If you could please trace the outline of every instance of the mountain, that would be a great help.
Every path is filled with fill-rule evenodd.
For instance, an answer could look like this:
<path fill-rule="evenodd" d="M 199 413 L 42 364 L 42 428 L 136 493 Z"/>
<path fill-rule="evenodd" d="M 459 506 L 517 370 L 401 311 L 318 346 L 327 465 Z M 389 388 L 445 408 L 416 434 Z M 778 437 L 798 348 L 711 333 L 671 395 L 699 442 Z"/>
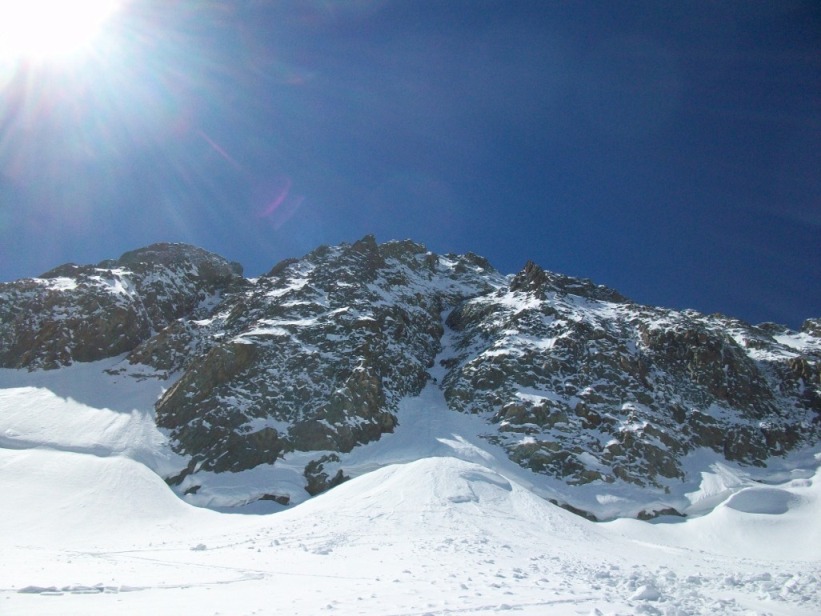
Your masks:
<path fill-rule="evenodd" d="M 591 518 L 692 513 L 705 504 L 692 497 L 704 474 L 722 463 L 750 474 L 773 472 L 818 444 L 821 433 L 821 319 L 809 319 L 798 332 L 773 324 L 751 325 L 730 317 L 639 305 L 606 286 L 549 272 L 530 262 L 517 274 L 506 277 L 477 255 L 438 255 L 411 241 L 378 243 L 369 235 L 353 244 L 322 246 L 302 258 L 285 260 L 257 279 L 246 279 L 240 266 L 196 247 L 160 243 L 93 266 L 63 265 L 37 278 L 0 284 L 0 367 L 44 374 L 89 361 L 100 366 L 100 377 L 125 389 L 141 382 L 157 390 L 153 416 L 175 461 L 155 469 L 190 502 L 213 506 L 295 503 L 379 466 L 445 451 L 467 460 L 482 458 L 514 474 L 537 493 Z"/>
<path fill-rule="evenodd" d="M 190 318 L 217 301 L 220 292 L 241 280 L 241 265 L 228 263 L 222 258 L 195 247 L 176 244 L 159 244 L 126 253 L 116 260 L 107 260 L 95 266 L 62 265 L 35 278 L 0 285 L 0 366 L 12 368 L 52 369 L 75 362 L 93 361 L 130 351 L 181 318 Z"/>

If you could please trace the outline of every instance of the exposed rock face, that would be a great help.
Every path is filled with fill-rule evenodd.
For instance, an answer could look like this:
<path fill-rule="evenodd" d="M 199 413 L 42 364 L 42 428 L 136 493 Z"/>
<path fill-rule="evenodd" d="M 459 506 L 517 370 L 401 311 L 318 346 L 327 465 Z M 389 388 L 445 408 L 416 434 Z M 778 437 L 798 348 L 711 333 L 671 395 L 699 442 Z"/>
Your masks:
<path fill-rule="evenodd" d="M 345 480 L 340 470 L 332 478 L 324 465 L 396 428 L 399 400 L 420 393 L 435 367 L 450 411 L 481 415 L 488 423 L 487 437 L 521 465 L 575 484 L 620 482 L 661 487 L 687 478 L 682 459 L 697 448 L 708 448 L 731 460 L 755 466 L 802 445 L 817 442 L 821 431 L 821 321 L 809 319 L 799 333 L 771 323 L 754 326 L 726 317 L 640 306 L 604 286 L 548 272 L 530 262 L 516 276 L 502 276 L 485 260 L 472 254 L 439 256 L 410 241 L 379 244 L 369 236 L 353 244 L 319 248 L 300 259 L 287 259 L 253 282 L 242 278 L 237 267 L 198 248 L 159 244 L 93 267 L 63 266 L 39 279 L 0 285 L 0 364 L 7 367 L 46 368 L 125 353 L 129 362 L 148 366 L 160 376 L 178 375 L 156 405 L 157 423 L 170 432 L 176 449 L 192 460 L 185 473 L 238 471 L 276 462 L 290 452 L 313 452 L 303 474 L 312 494 Z"/>
<path fill-rule="evenodd" d="M 413 242 L 393 242 L 380 246 L 369 236 L 351 245 L 319 248 L 301 260 L 287 260 L 256 281 L 254 288 L 225 301 L 208 320 L 200 321 L 196 328 L 179 326 L 152 350 L 161 359 L 159 369 L 184 363 L 173 356 L 193 344 L 204 353 L 157 403 L 158 424 L 171 430 L 182 452 L 194 457 L 202 470 L 241 470 L 259 463 L 260 455 L 269 463 L 291 450 L 350 452 L 355 446 L 373 441 L 395 428 L 398 402 L 405 396 L 417 394 L 427 382 L 443 333 L 441 312 L 468 297 L 504 284 L 504 278 L 476 256 L 437 257 Z M 263 430 L 267 433 L 264 450 L 236 443 L 258 440 Z"/>
<path fill-rule="evenodd" d="M 93 361 L 130 351 L 179 318 L 191 314 L 208 303 L 217 301 L 221 292 L 232 285 L 243 281 L 240 269 L 216 255 L 195 247 L 179 244 L 156 244 L 146 248 L 126 253 L 120 259 L 105 261 L 95 266 L 63 265 L 44 274 L 39 278 L 0 284 L 0 367 L 54 368 L 77 361 Z"/>
<path fill-rule="evenodd" d="M 460 411 L 485 414 L 498 424 L 499 434 L 493 437 L 507 449 L 511 458 L 535 470 L 562 477 L 573 483 L 624 481 L 660 485 L 664 480 L 685 478 L 681 458 L 702 446 L 722 453 L 726 459 L 756 465 L 819 435 L 818 370 L 821 346 L 817 337 L 811 341 L 781 328 L 782 340 L 762 329 L 720 316 L 706 316 L 690 311 L 683 313 L 633 304 L 609 289 L 576 282 L 570 285 L 530 264 L 513 278 L 510 287 L 466 301 L 450 314 L 448 324 L 454 332 L 453 356 L 442 360 L 449 369 L 444 385 L 449 407 Z"/>
<path fill-rule="evenodd" d="M 304 475 L 306 479 L 306 485 L 305 490 L 312 496 L 328 490 L 340 484 L 349 479 L 340 468 L 331 479 L 324 470 L 324 464 L 330 462 L 340 462 L 339 457 L 335 454 L 330 454 L 308 463 L 305 468 Z"/>

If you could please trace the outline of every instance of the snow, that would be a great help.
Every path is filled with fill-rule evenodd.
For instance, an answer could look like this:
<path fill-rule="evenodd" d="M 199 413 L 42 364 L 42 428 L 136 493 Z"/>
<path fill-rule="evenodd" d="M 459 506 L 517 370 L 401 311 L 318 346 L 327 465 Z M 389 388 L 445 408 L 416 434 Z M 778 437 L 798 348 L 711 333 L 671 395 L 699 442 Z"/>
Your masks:
<path fill-rule="evenodd" d="M 726 505 L 701 518 L 679 524 L 649 524 L 632 520 L 596 525 L 548 503 L 512 479 L 479 464 L 450 457 L 428 457 L 375 470 L 289 510 L 266 516 L 232 515 L 194 508 L 179 500 L 154 473 L 132 459 L 47 450 L 0 450 L 0 507 L 5 531 L 0 538 L 0 602 L 4 614 L 279 614 L 392 614 L 493 613 L 511 610 L 524 614 L 630 614 L 641 613 L 816 614 L 821 600 L 818 529 L 821 477 L 777 489 L 796 497 L 787 512 L 772 514 L 745 513 Z M 788 551 L 764 547 L 785 532 L 805 550 Z M 779 522 L 773 527 L 760 524 L 761 515 Z"/>
<path fill-rule="evenodd" d="M 80 452 L 98 456 L 123 455 L 143 463 L 159 474 L 165 474 L 185 465 L 184 461 L 171 451 L 166 436 L 158 430 L 154 419 L 153 404 L 162 392 L 163 383 L 155 379 L 138 379 L 126 374 L 113 374 L 107 371 L 121 362 L 122 357 L 84 364 L 79 364 L 50 371 L 33 371 L 0 369 L 0 448 L 16 449 L 47 448 Z M 129 366 L 130 374 L 139 374 L 141 366 Z"/>
<path fill-rule="evenodd" d="M 721 463 L 715 463 L 710 466 L 711 472 L 701 472 L 702 480 L 698 490 L 685 495 L 690 502 L 689 513 L 710 510 L 751 481 L 742 474 Z"/>
<path fill-rule="evenodd" d="M 397 432 L 342 456 L 338 466 L 354 479 L 308 501 L 301 470 L 317 453 L 292 452 L 282 460 L 241 473 L 195 474 L 200 490 L 181 499 L 159 477 L 186 465 L 170 452 L 165 435 L 153 425 L 152 405 L 168 382 L 129 376 L 139 370 L 116 359 L 43 372 L 0 370 L 0 612 L 5 616 L 28 614 L 488 614 L 511 611 L 521 614 L 819 614 L 821 599 L 821 451 L 803 451 L 768 469 L 741 469 L 706 451 L 693 452 L 683 463 L 702 470 L 699 482 L 669 496 L 689 518 L 661 517 L 649 523 L 627 518 L 595 524 L 549 503 L 547 497 L 583 504 L 599 515 L 621 515 L 636 508 L 636 494 L 605 492 L 602 485 L 568 486 L 523 469 L 481 436 L 488 427 L 482 417 L 446 411 L 440 387 L 432 381 L 419 396 L 401 401 Z M 265 515 L 233 514 L 196 507 L 192 503 L 218 508 L 257 497 L 263 492 L 291 497 L 293 505 Z"/>
<path fill-rule="evenodd" d="M 801 352 L 817 352 L 821 351 L 821 344 L 816 336 L 812 336 L 808 334 L 799 332 L 794 332 L 775 335 L 774 338 L 778 343 Z"/>
<path fill-rule="evenodd" d="M 634 536 L 643 535 L 646 541 L 689 549 L 697 548 L 710 553 L 734 558 L 765 559 L 780 563 L 805 563 L 806 571 L 818 572 L 821 561 L 821 499 L 821 471 L 817 471 L 811 478 L 791 481 L 778 485 L 750 485 L 730 495 L 708 513 L 679 524 L 643 524 L 639 521 L 623 519 L 609 522 L 600 526 L 623 530 Z"/>
<path fill-rule="evenodd" d="M 77 283 L 76 279 L 67 277 L 55 277 L 57 278 L 45 279 L 33 279 L 37 282 L 42 284 L 52 290 L 57 291 L 69 291 L 77 288 Z"/>
<path fill-rule="evenodd" d="M 266 296 L 272 298 L 279 298 L 289 293 L 298 291 L 303 288 L 308 284 L 309 280 L 306 274 L 306 276 L 299 278 L 293 278 L 290 280 L 290 284 L 279 287 L 266 292 Z"/>
<path fill-rule="evenodd" d="M 97 409 L 70 399 L 61 398 L 46 388 L 23 387 L 0 390 L 0 408 L 6 407 L 3 417 L 3 430 L 0 434 L 0 445 L 7 448 L 18 449 L 37 447 L 51 447 L 88 453 L 101 456 L 116 455 L 125 455 L 148 463 L 156 452 L 165 444 L 165 438 L 157 429 L 152 416 L 148 413 L 134 409 L 129 412 L 119 412 L 108 409 Z"/>
<path fill-rule="evenodd" d="M 790 492 L 782 489 L 770 488 L 757 489 L 753 488 L 745 488 L 731 496 L 723 505 L 741 512 L 774 515 L 787 513 L 790 508 L 800 503 L 800 498 Z"/>

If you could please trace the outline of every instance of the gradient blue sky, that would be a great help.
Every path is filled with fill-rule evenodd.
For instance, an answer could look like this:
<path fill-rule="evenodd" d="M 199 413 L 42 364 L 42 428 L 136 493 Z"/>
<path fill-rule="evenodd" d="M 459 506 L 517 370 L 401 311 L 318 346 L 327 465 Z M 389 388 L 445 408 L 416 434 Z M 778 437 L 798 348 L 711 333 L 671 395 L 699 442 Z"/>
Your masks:
<path fill-rule="evenodd" d="M 243 263 L 248 275 L 262 274 L 280 259 L 372 233 L 380 240 L 413 238 L 437 252 L 477 252 L 505 273 L 518 271 L 529 258 L 548 269 L 604 283 L 643 303 L 729 314 L 752 322 L 775 321 L 797 327 L 805 317 L 821 316 L 821 2 L 619 1 L 415 0 L 287 1 L 131 0 L 107 25 L 92 54 L 69 65 L 0 64 L 0 281 L 35 275 L 63 262 L 95 262 L 156 241 L 188 241 Z"/>

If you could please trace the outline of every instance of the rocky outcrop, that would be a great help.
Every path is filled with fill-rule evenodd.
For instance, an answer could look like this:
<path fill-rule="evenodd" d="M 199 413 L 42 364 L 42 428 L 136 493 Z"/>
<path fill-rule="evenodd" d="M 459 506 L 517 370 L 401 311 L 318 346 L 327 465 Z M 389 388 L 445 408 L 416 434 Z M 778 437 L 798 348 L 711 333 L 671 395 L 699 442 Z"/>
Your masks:
<path fill-rule="evenodd" d="M 729 317 L 641 306 L 603 285 L 546 271 L 531 261 L 516 275 L 503 276 L 477 255 L 437 255 L 411 241 L 378 243 L 369 235 L 356 243 L 320 247 L 300 259 L 287 259 L 253 282 L 242 278 L 240 268 L 202 250 L 182 245 L 155 245 L 94 266 L 64 265 L 40 278 L 0 285 L 0 364 L 7 367 L 47 368 L 127 353 L 127 361 L 170 381 L 156 405 L 156 422 L 170 434 L 174 448 L 191 461 L 185 471 L 169 481 L 177 485 L 198 472 L 237 472 L 269 464 L 298 451 L 307 490 L 314 495 L 344 480 L 344 455 L 397 429 L 399 401 L 419 393 L 436 374 L 449 411 L 481 416 L 487 424 L 486 438 L 522 466 L 573 484 L 632 484 L 662 492 L 673 483 L 689 480 L 683 459 L 704 447 L 736 463 L 759 466 L 800 446 L 818 442 L 821 429 L 821 321 L 810 319 L 799 333 L 775 324 L 750 325 Z M 662 506 L 642 515 L 672 514 Z"/>
<path fill-rule="evenodd" d="M 427 382 L 443 333 L 440 312 L 469 296 L 505 283 L 486 261 L 474 256 L 438 257 L 413 242 L 392 242 L 379 246 L 370 235 L 353 244 L 319 248 L 302 259 L 284 261 L 256 282 L 253 288 L 226 301 L 196 327 L 178 325 L 143 346 L 139 360 L 164 369 L 182 362 L 172 359 L 184 348 L 207 349 L 156 404 L 158 424 L 170 430 L 180 452 L 195 458 L 202 470 L 238 470 L 253 467 L 262 456 L 268 463 L 291 451 L 348 452 L 395 429 L 397 404 L 405 396 L 418 394 Z M 262 431 L 268 433 L 263 452 L 253 453 Z"/>
<path fill-rule="evenodd" d="M 507 290 L 469 300 L 450 313 L 447 323 L 454 330 L 453 356 L 442 360 L 448 371 L 443 387 L 450 408 L 486 415 L 498 426 L 498 434 L 490 437 L 507 449 L 511 458 L 535 471 L 555 475 L 575 484 L 618 481 L 657 486 L 686 477 L 680 461 L 689 453 L 704 446 L 722 454 L 726 459 L 759 466 L 802 443 L 819 438 L 817 369 L 821 339 L 804 344 L 800 336 L 781 327 L 782 340 L 767 331 L 719 315 L 707 316 L 690 311 L 684 313 L 637 305 L 610 290 L 588 283 L 559 280 L 530 263 L 513 278 Z"/>
<path fill-rule="evenodd" d="M 335 463 L 341 462 L 338 455 L 330 454 L 308 463 L 305 468 L 304 473 L 306 484 L 305 490 L 312 496 L 319 494 L 339 485 L 349 479 L 340 468 L 333 477 L 329 477 L 328 473 L 324 469 L 324 465 L 330 462 Z"/>
<path fill-rule="evenodd" d="M 105 261 L 95 266 L 62 265 L 36 278 L 0 284 L 0 366 L 11 368 L 54 368 L 77 362 L 92 361 L 129 352 L 181 317 L 192 315 L 199 308 L 217 300 L 223 291 L 241 280 L 241 269 L 218 256 L 193 246 L 178 244 L 156 244 L 146 248 L 126 253 L 120 259 Z"/>

